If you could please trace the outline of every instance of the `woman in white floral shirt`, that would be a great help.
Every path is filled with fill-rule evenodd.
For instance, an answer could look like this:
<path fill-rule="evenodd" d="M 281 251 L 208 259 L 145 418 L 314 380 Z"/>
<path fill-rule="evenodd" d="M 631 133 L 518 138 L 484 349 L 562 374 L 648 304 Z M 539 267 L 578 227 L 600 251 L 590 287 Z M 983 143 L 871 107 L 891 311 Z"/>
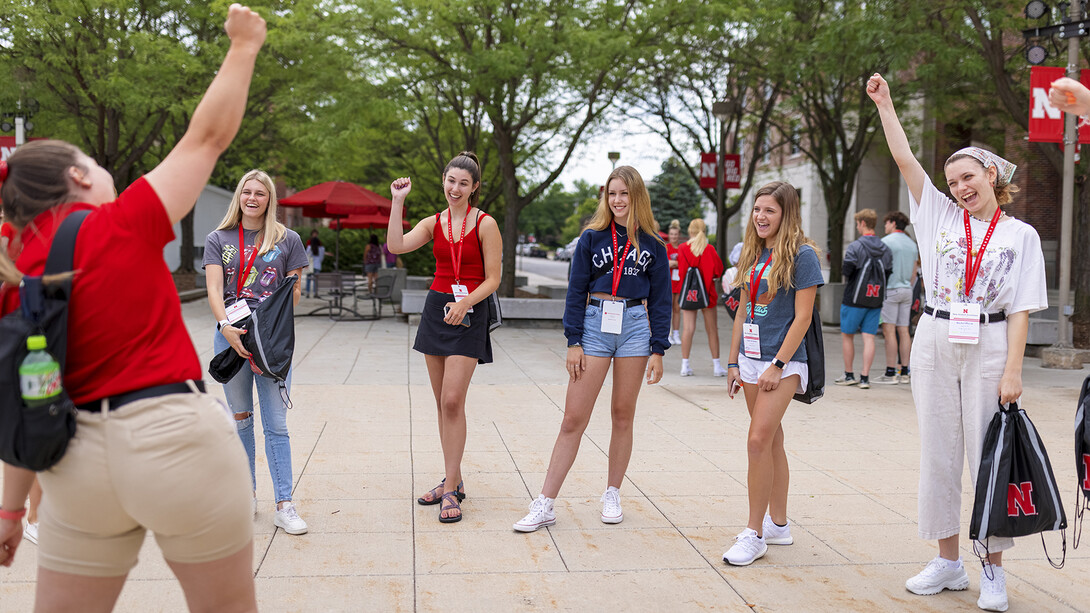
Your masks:
<path fill-rule="evenodd" d="M 923 595 L 968 588 L 970 582 L 959 555 L 959 539 L 963 465 L 967 454 L 974 485 L 987 427 L 1000 405 L 1018 400 L 1022 392 L 1022 364 L 1030 313 L 1047 307 L 1044 260 L 1038 234 L 1032 226 L 1006 215 L 999 206 L 1009 203 L 1017 187 L 1010 183 L 1016 166 L 992 153 L 974 146 L 957 151 L 946 161 L 944 171 L 951 199 L 935 187 L 913 153 L 893 107 L 887 82 L 877 73 L 867 83 L 867 92 L 878 108 L 889 147 L 911 194 L 910 216 L 919 244 L 927 303 L 911 351 L 912 389 L 917 411 L 921 442 L 921 470 L 919 500 L 919 537 L 938 541 L 939 555 L 905 585 L 910 592 Z M 987 563 L 981 574 L 979 608 L 1004 612 L 1008 606 L 1001 552 L 1013 546 L 1013 539 L 990 537 L 979 543 L 987 553 Z"/>

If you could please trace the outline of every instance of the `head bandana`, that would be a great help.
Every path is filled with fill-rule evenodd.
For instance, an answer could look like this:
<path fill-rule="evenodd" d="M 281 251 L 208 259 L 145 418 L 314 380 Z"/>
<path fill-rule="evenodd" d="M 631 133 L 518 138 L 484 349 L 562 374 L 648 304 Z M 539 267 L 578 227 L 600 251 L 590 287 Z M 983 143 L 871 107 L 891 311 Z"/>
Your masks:
<path fill-rule="evenodd" d="M 955 158 L 961 156 L 968 156 L 973 158 L 980 162 L 986 169 L 992 166 L 996 167 L 997 173 L 997 178 L 996 187 L 1000 188 L 1010 183 L 1016 169 L 1016 165 L 993 153 L 978 147 L 966 147 L 956 152 L 949 157 L 946 163 L 948 164 Z"/>

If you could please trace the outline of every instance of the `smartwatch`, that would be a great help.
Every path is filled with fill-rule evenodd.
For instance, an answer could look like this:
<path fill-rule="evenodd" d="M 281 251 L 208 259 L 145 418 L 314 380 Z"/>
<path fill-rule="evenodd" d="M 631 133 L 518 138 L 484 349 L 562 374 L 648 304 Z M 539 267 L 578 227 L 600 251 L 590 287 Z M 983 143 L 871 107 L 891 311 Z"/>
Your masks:
<path fill-rule="evenodd" d="M 781 360 L 777 358 L 773 358 L 772 364 L 782 370 L 786 367 L 786 363 Z"/>
<path fill-rule="evenodd" d="M 230 325 L 230 324 L 229 320 L 225 319 L 224 319 L 217 322 L 217 331 L 222 330 L 223 327 Z"/>

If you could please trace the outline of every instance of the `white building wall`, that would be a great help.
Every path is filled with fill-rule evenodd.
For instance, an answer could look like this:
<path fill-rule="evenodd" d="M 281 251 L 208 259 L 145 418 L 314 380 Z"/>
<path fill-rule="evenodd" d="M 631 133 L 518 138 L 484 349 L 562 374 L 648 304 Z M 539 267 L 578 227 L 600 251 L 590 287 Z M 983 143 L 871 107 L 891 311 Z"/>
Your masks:
<path fill-rule="evenodd" d="M 199 277 L 203 276 L 202 265 L 204 244 L 206 236 L 218 226 L 224 215 L 234 193 L 212 185 L 206 185 L 201 194 L 195 206 L 194 229 L 194 244 L 195 250 L 194 267 L 197 271 Z M 178 222 L 172 227 L 176 238 L 164 247 L 164 258 L 170 270 L 176 270 L 180 264 L 181 226 Z"/>

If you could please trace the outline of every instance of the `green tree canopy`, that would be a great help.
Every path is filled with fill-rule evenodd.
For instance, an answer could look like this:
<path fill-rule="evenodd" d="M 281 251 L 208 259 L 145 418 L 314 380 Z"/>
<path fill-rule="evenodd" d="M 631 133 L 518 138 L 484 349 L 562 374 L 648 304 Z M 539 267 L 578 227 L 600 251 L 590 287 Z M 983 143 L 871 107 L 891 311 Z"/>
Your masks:
<path fill-rule="evenodd" d="M 671 220 L 676 219 L 680 222 L 683 233 L 692 219 L 703 217 L 702 202 L 702 194 L 682 162 L 675 157 L 671 157 L 664 161 L 661 167 L 662 172 L 653 179 L 648 185 L 653 213 L 660 226 L 660 230 L 666 231 Z"/>

